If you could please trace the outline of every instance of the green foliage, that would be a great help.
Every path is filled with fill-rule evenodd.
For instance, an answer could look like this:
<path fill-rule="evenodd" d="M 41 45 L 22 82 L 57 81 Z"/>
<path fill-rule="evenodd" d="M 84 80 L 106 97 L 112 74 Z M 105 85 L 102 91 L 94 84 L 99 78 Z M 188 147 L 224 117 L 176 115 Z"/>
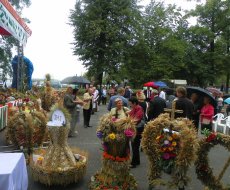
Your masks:
<path fill-rule="evenodd" d="M 135 32 L 136 28 L 135 26 L 136 22 L 135 18 L 139 13 L 137 8 L 136 1 L 132 0 L 78 0 L 75 6 L 75 10 L 72 10 L 70 18 L 71 24 L 74 28 L 74 34 L 75 42 L 73 43 L 75 48 L 74 50 L 74 54 L 79 56 L 83 63 L 89 70 L 90 73 L 97 77 L 105 71 L 109 73 L 117 72 L 116 71 L 123 61 L 124 57 L 124 53 L 127 46 L 133 42 L 135 38 Z"/>
<path fill-rule="evenodd" d="M 204 86 L 218 81 L 220 75 L 230 75 L 229 63 L 230 33 L 230 1 L 207 0 L 205 4 L 197 5 L 196 9 L 190 11 L 185 14 L 179 8 L 174 5 L 167 6 L 162 2 L 153 0 L 146 6 L 144 10 L 137 6 L 137 2 L 129 0 L 78 0 L 75 7 L 70 16 L 71 23 L 74 28 L 74 34 L 75 38 L 74 47 L 74 54 L 78 55 L 88 69 L 88 76 L 93 77 L 97 80 L 99 75 L 102 76 L 102 72 L 107 72 L 106 81 L 110 80 L 123 81 L 124 78 L 128 78 L 133 87 L 139 87 L 144 83 L 148 81 L 174 79 L 186 79 L 189 84 Z M 193 26 L 189 26 L 188 17 L 197 17 L 197 24 Z"/>

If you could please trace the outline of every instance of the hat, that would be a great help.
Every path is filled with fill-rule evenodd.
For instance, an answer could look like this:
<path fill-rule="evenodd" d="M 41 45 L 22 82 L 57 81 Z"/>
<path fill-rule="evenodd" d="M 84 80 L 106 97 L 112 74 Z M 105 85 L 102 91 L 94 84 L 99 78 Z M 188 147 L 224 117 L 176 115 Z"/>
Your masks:
<path fill-rule="evenodd" d="M 142 91 L 138 91 L 136 94 L 137 99 L 140 100 L 145 100 L 146 99 L 145 95 Z"/>

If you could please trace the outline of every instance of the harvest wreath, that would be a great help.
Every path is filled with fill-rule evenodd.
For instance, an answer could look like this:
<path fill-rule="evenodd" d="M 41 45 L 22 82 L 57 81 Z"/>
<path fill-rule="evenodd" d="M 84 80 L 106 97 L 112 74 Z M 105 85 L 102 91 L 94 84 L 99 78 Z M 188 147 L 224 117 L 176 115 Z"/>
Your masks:
<path fill-rule="evenodd" d="M 32 109 L 28 111 L 27 110 L 23 111 L 20 108 L 20 111 L 16 113 L 12 116 L 9 118 L 9 122 L 7 127 L 8 131 L 7 135 L 8 135 L 10 141 L 11 141 L 18 147 L 24 147 L 28 149 L 28 154 L 30 154 L 31 153 L 34 146 L 40 146 L 42 143 L 47 131 L 46 125 L 47 119 L 43 113 Z"/>
<path fill-rule="evenodd" d="M 199 141 L 200 146 L 198 150 L 198 158 L 195 163 L 197 176 L 200 181 L 211 190 L 229 190 L 230 188 L 224 187 L 220 180 L 221 180 L 223 176 L 230 164 L 230 156 L 228 159 L 218 177 L 214 176 L 212 168 L 210 168 L 209 163 L 208 154 L 211 148 L 212 148 L 217 145 L 220 145 L 224 147 L 229 151 L 230 151 L 230 136 L 218 133 L 213 133 L 207 130 L 204 133 L 206 137 Z"/>
<path fill-rule="evenodd" d="M 151 189 L 158 185 L 168 185 L 170 188 L 175 187 L 182 189 L 188 184 L 188 180 L 187 172 L 189 167 L 196 158 L 196 151 L 198 147 L 198 140 L 195 129 L 193 124 L 190 120 L 183 118 L 179 118 L 175 120 L 170 120 L 169 114 L 165 113 L 167 114 L 162 114 L 154 120 L 149 122 L 145 127 L 142 137 L 142 147 L 144 151 L 147 155 L 150 163 L 149 180 L 149 189 Z M 173 181 L 166 182 L 161 179 L 161 172 L 163 171 L 171 175 Z"/>
<path fill-rule="evenodd" d="M 106 114 L 101 118 L 99 126 L 97 130 L 97 136 L 102 142 L 103 153 L 102 158 L 102 167 L 101 171 L 99 171 L 91 178 L 91 182 L 89 188 L 91 190 L 101 190 L 105 189 L 112 190 L 137 190 L 137 184 L 135 178 L 129 173 L 130 167 L 130 155 L 129 142 L 134 138 L 136 133 L 135 124 L 133 120 L 129 117 L 122 119 L 115 119 L 111 114 Z"/>

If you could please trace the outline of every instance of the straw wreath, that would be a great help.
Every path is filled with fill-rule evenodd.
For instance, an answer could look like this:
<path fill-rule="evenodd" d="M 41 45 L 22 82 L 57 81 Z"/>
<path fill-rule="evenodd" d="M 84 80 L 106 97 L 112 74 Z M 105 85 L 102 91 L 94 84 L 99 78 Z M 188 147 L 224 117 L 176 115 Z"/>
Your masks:
<path fill-rule="evenodd" d="M 198 153 L 198 157 L 195 163 L 197 176 L 200 181 L 208 188 L 205 189 L 216 190 L 225 190 L 230 189 L 229 187 L 224 187 L 224 186 L 221 182 L 221 180 L 223 176 L 230 164 L 230 156 L 228 159 L 219 175 L 216 177 L 214 176 L 212 168 L 209 165 L 208 153 L 214 146 L 219 145 L 223 146 L 228 151 L 230 151 L 230 137 L 226 135 L 218 133 L 213 133 L 205 131 L 207 132 L 205 133 L 206 137 L 200 140 L 199 144 L 200 146 L 197 153 Z"/>
<path fill-rule="evenodd" d="M 142 138 L 141 144 L 144 151 L 147 155 L 149 160 L 150 165 L 149 176 L 149 184 L 151 188 L 157 185 L 166 185 L 170 188 L 176 187 L 181 188 L 185 187 L 188 183 L 189 179 L 187 175 L 187 171 L 192 163 L 196 158 L 196 153 L 198 146 L 198 140 L 195 128 L 193 124 L 190 120 L 184 118 L 180 118 L 172 121 L 170 119 L 169 114 L 162 114 L 154 120 L 149 122 L 145 127 Z M 163 169 L 160 164 L 163 160 L 162 155 L 162 148 L 158 141 L 160 137 L 165 134 L 162 130 L 167 129 L 171 130 L 176 131 L 178 135 L 177 140 L 178 147 L 175 156 L 174 154 L 173 168 L 171 174 L 172 180 L 167 182 L 161 179 L 161 173 Z"/>

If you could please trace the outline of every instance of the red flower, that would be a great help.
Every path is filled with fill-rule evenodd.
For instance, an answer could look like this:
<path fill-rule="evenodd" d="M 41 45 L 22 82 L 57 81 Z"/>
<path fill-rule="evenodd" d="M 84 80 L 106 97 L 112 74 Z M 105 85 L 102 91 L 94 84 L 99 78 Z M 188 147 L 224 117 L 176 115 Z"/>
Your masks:
<path fill-rule="evenodd" d="M 214 140 L 215 140 L 217 135 L 213 133 L 212 133 L 207 137 L 206 142 L 210 142 Z"/>

